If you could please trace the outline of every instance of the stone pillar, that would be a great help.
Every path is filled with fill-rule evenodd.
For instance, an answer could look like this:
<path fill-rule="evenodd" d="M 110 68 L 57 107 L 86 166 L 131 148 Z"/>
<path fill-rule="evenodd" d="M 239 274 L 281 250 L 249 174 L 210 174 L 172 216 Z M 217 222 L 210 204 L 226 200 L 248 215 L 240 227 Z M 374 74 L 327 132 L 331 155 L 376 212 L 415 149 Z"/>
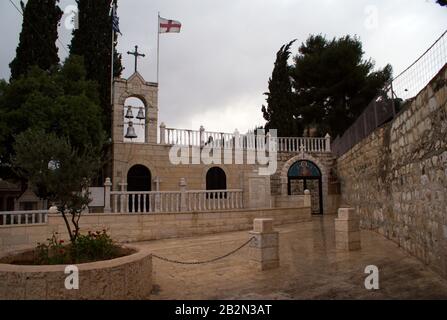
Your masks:
<path fill-rule="evenodd" d="M 205 139 L 204 132 L 205 134 L 205 129 L 202 125 L 200 128 L 200 147 L 204 147 L 205 143 Z"/>
<path fill-rule="evenodd" d="M 241 139 L 241 136 L 238 130 L 236 128 L 233 134 L 234 134 L 234 164 L 238 165 L 239 164 L 244 164 L 244 154 L 243 139 Z"/>
<path fill-rule="evenodd" d="M 279 233 L 273 230 L 273 219 L 262 219 L 254 219 L 254 229 L 250 233 L 250 237 L 254 238 L 251 242 L 249 248 L 249 261 L 251 265 L 262 271 L 277 268 L 279 267 Z"/>
<path fill-rule="evenodd" d="M 163 123 L 161 123 L 160 128 L 160 144 L 166 144 L 166 125 Z"/>
<path fill-rule="evenodd" d="M 111 213 L 111 191 L 112 183 L 110 178 L 106 178 L 106 180 L 104 184 L 104 213 Z"/>
<path fill-rule="evenodd" d="M 339 208 L 338 213 L 338 218 L 335 219 L 335 229 L 336 245 L 336 249 L 341 250 L 345 250 L 352 251 L 361 249 L 360 232 L 360 227 L 359 218 L 356 213 L 354 208 Z"/>
<path fill-rule="evenodd" d="M 180 193 L 180 211 L 183 212 L 187 211 L 186 196 L 187 198 L 186 188 L 187 184 L 185 178 L 181 178 L 179 183 L 181 195 Z"/>
<path fill-rule="evenodd" d="M 327 152 L 331 152 L 331 136 L 328 134 L 326 134 L 325 139 L 325 151 Z"/>
<path fill-rule="evenodd" d="M 120 200 L 120 211 L 121 213 L 125 213 L 128 212 L 128 199 L 126 195 L 122 194 L 121 193 Z M 127 191 L 127 183 L 120 183 L 120 188 L 123 193 Z"/>
<path fill-rule="evenodd" d="M 58 207 L 54 205 L 53 205 L 49 208 L 48 213 L 49 214 L 55 215 L 59 213 Z"/>
<path fill-rule="evenodd" d="M 304 192 L 304 206 L 307 207 L 311 207 L 311 195 L 310 191 L 306 189 Z"/>

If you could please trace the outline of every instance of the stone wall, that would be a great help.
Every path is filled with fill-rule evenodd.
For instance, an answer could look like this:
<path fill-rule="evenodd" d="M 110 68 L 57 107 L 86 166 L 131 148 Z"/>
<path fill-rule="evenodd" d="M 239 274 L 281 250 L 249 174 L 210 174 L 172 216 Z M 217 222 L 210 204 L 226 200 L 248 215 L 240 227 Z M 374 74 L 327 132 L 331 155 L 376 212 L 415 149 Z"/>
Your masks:
<path fill-rule="evenodd" d="M 173 213 L 153 214 L 86 214 L 81 219 L 81 232 L 94 231 L 104 229 L 108 230 L 113 239 L 119 242 L 130 242 L 172 238 L 186 237 L 232 231 L 252 230 L 254 218 L 273 218 L 277 225 L 307 221 L 311 221 L 311 214 L 310 207 L 302 207 L 294 208 L 254 209 L 245 209 L 214 212 Z M 0 226 L 0 254 L 35 247 L 38 242 L 44 242 L 54 232 L 58 232 L 62 238 L 68 239 L 65 225 L 61 215 L 48 215 L 48 224 L 37 226 Z"/>
<path fill-rule="evenodd" d="M 416 256 L 441 274 L 447 277 L 447 102 L 447 65 L 439 73 L 418 95 L 415 99 L 406 102 L 405 106 L 392 122 L 378 129 L 337 160 L 338 175 L 341 182 L 343 203 L 355 207 L 360 215 L 362 228 L 375 230 L 397 243 L 408 252 Z"/>
<path fill-rule="evenodd" d="M 127 173 L 131 167 L 138 164 L 146 166 L 151 172 L 152 178 L 159 177 L 161 180 L 160 187 L 160 191 L 174 191 L 179 190 L 179 182 L 181 178 L 185 178 L 187 183 L 187 190 L 206 190 L 206 174 L 211 167 L 219 167 L 223 169 L 226 174 L 227 182 L 227 189 L 243 189 L 245 183 L 249 174 L 251 174 L 259 166 L 243 164 L 239 165 L 233 164 L 225 165 L 183 164 L 173 165 L 169 159 L 170 145 L 133 143 L 114 143 L 114 150 L 113 173 L 113 190 L 119 190 L 119 184 L 122 182 L 127 182 Z M 152 183 L 152 190 L 155 191 L 155 183 Z M 191 159 L 188 163 L 192 163 Z"/>
<path fill-rule="evenodd" d="M 145 249 L 139 249 L 137 253 L 124 257 L 111 260 L 77 265 L 79 273 L 79 290 L 66 290 L 65 285 L 65 280 L 68 275 L 65 272 L 65 266 L 23 266 L 0 264 L 0 300 L 105 300 L 148 299 L 152 288 L 152 255 Z"/>

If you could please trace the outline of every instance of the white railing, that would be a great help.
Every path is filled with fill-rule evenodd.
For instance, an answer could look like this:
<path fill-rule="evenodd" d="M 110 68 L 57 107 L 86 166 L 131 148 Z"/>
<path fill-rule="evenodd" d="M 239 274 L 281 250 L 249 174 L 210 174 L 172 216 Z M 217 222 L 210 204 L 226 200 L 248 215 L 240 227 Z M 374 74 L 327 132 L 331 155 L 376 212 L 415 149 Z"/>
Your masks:
<path fill-rule="evenodd" d="M 331 152 L 330 143 L 330 136 L 327 136 L 323 138 L 289 137 L 283 137 L 277 138 L 277 151 L 280 152 Z"/>
<path fill-rule="evenodd" d="M 217 190 L 213 191 L 187 191 L 183 192 L 179 191 L 167 192 L 140 192 L 114 191 L 110 192 L 111 198 L 111 211 L 117 213 L 153 213 L 176 212 L 187 212 L 200 211 L 217 210 L 236 209 L 243 208 L 243 194 L 242 190 Z"/>
<path fill-rule="evenodd" d="M 186 205 L 188 211 L 203 211 L 216 210 L 239 209 L 243 209 L 243 194 L 242 190 L 216 190 L 214 191 L 187 191 L 186 196 Z"/>
<path fill-rule="evenodd" d="M 139 212 L 143 213 L 160 212 L 178 212 L 180 209 L 180 192 L 129 192 L 117 191 L 115 192 L 111 192 L 111 196 L 112 212 L 121 213 L 130 213 Z"/>
<path fill-rule="evenodd" d="M 160 144 L 200 147 L 209 146 L 215 148 L 232 148 L 236 145 L 245 150 L 254 150 L 258 147 L 265 148 L 265 144 L 268 139 L 264 136 L 256 136 L 253 132 L 245 135 L 237 132 L 233 133 L 222 133 L 205 131 L 202 127 L 199 131 L 195 130 L 166 128 L 163 123 L 160 127 Z M 327 135 L 324 137 L 285 137 L 271 138 L 276 146 L 278 152 L 327 152 L 331 152 L 331 137 Z"/>
<path fill-rule="evenodd" d="M 28 225 L 43 224 L 47 223 L 48 219 L 48 210 L 37 210 L 35 211 L 22 211 L 0 212 L 0 227 L 5 226 L 15 226 Z"/>
<path fill-rule="evenodd" d="M 214 132 L 209 132 L 202 130 L 199 131 L 183 129 L 167 128 L 161 128 L 161 138 L 162 136 L 161 143 L 163 144 L 185 146 L 195 146 L 199 147 L 208 146 L 216 148 L 220 148 L 224 147 L 233 146 L 234 140 L 234 134 Z"/>

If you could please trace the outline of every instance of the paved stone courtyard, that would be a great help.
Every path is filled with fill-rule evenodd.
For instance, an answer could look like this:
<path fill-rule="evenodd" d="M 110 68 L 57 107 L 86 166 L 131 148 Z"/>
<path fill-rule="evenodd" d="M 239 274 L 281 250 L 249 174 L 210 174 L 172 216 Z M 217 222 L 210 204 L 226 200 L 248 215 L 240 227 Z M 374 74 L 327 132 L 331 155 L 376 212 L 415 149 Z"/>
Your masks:
<path fill-rule="evenodd" d="M 279 269 L 261 272 L 250 267 L 247 256 L 247 247 L 233 255 L 217 262 L 203 265 L 179 265 L 153 259 L 154 290 L 151 299 L 319 299 L 447 299 L 447 281 L 436 274 L 426 267 L 418 260 L 402 251 L 396 244 L 371 231 L 361 231 L 362 250 L 355 252 L 336 252 L 334 241 L 334 215 L 323 217 L 314 217 L 312 222 L 288 225 L 277 228 L 280 233 L 280 253 L 281 265 Z M 156 254 L 167 258 L 185 261 L 200 261 L 218 257 L 238 247 L 248 239 L 248 232 L 234 232 L 228 233 L 182 239 L 163 240 L 137 243 L 138 245 L 148 247 Z M 364 270 L 367 265 L 376 265 L 380 272 L 380 291 L 369 291 L 364 288 Z"/>

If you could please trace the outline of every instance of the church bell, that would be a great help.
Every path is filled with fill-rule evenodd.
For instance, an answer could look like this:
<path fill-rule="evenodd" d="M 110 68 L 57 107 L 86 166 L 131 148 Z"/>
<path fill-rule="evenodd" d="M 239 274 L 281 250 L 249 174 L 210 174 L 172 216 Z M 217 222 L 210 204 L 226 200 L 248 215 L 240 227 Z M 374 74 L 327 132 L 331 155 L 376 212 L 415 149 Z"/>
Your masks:
<path fill-rule="evenodd" d="M 129 122 L 128 125 L 127 132 L 125 136 L 125 138 L 130 139 L 132 139 L 137 138 L 136 131 L 135 133 L 135 128 L 133 126 L 133 122 Z"/>
<path fill-rule="evenodd" d="M 145 119 L 143 107 L 140 107 L 138 114 L 136 118 L 139 120 L 143 120 Z"/>
<path fill-rule="evenodd" d="M 125 118 L 130 119 L 132 119 L 133 118 L 132 107 L 130 106 L 129 105 L 126 113 Z"/>

